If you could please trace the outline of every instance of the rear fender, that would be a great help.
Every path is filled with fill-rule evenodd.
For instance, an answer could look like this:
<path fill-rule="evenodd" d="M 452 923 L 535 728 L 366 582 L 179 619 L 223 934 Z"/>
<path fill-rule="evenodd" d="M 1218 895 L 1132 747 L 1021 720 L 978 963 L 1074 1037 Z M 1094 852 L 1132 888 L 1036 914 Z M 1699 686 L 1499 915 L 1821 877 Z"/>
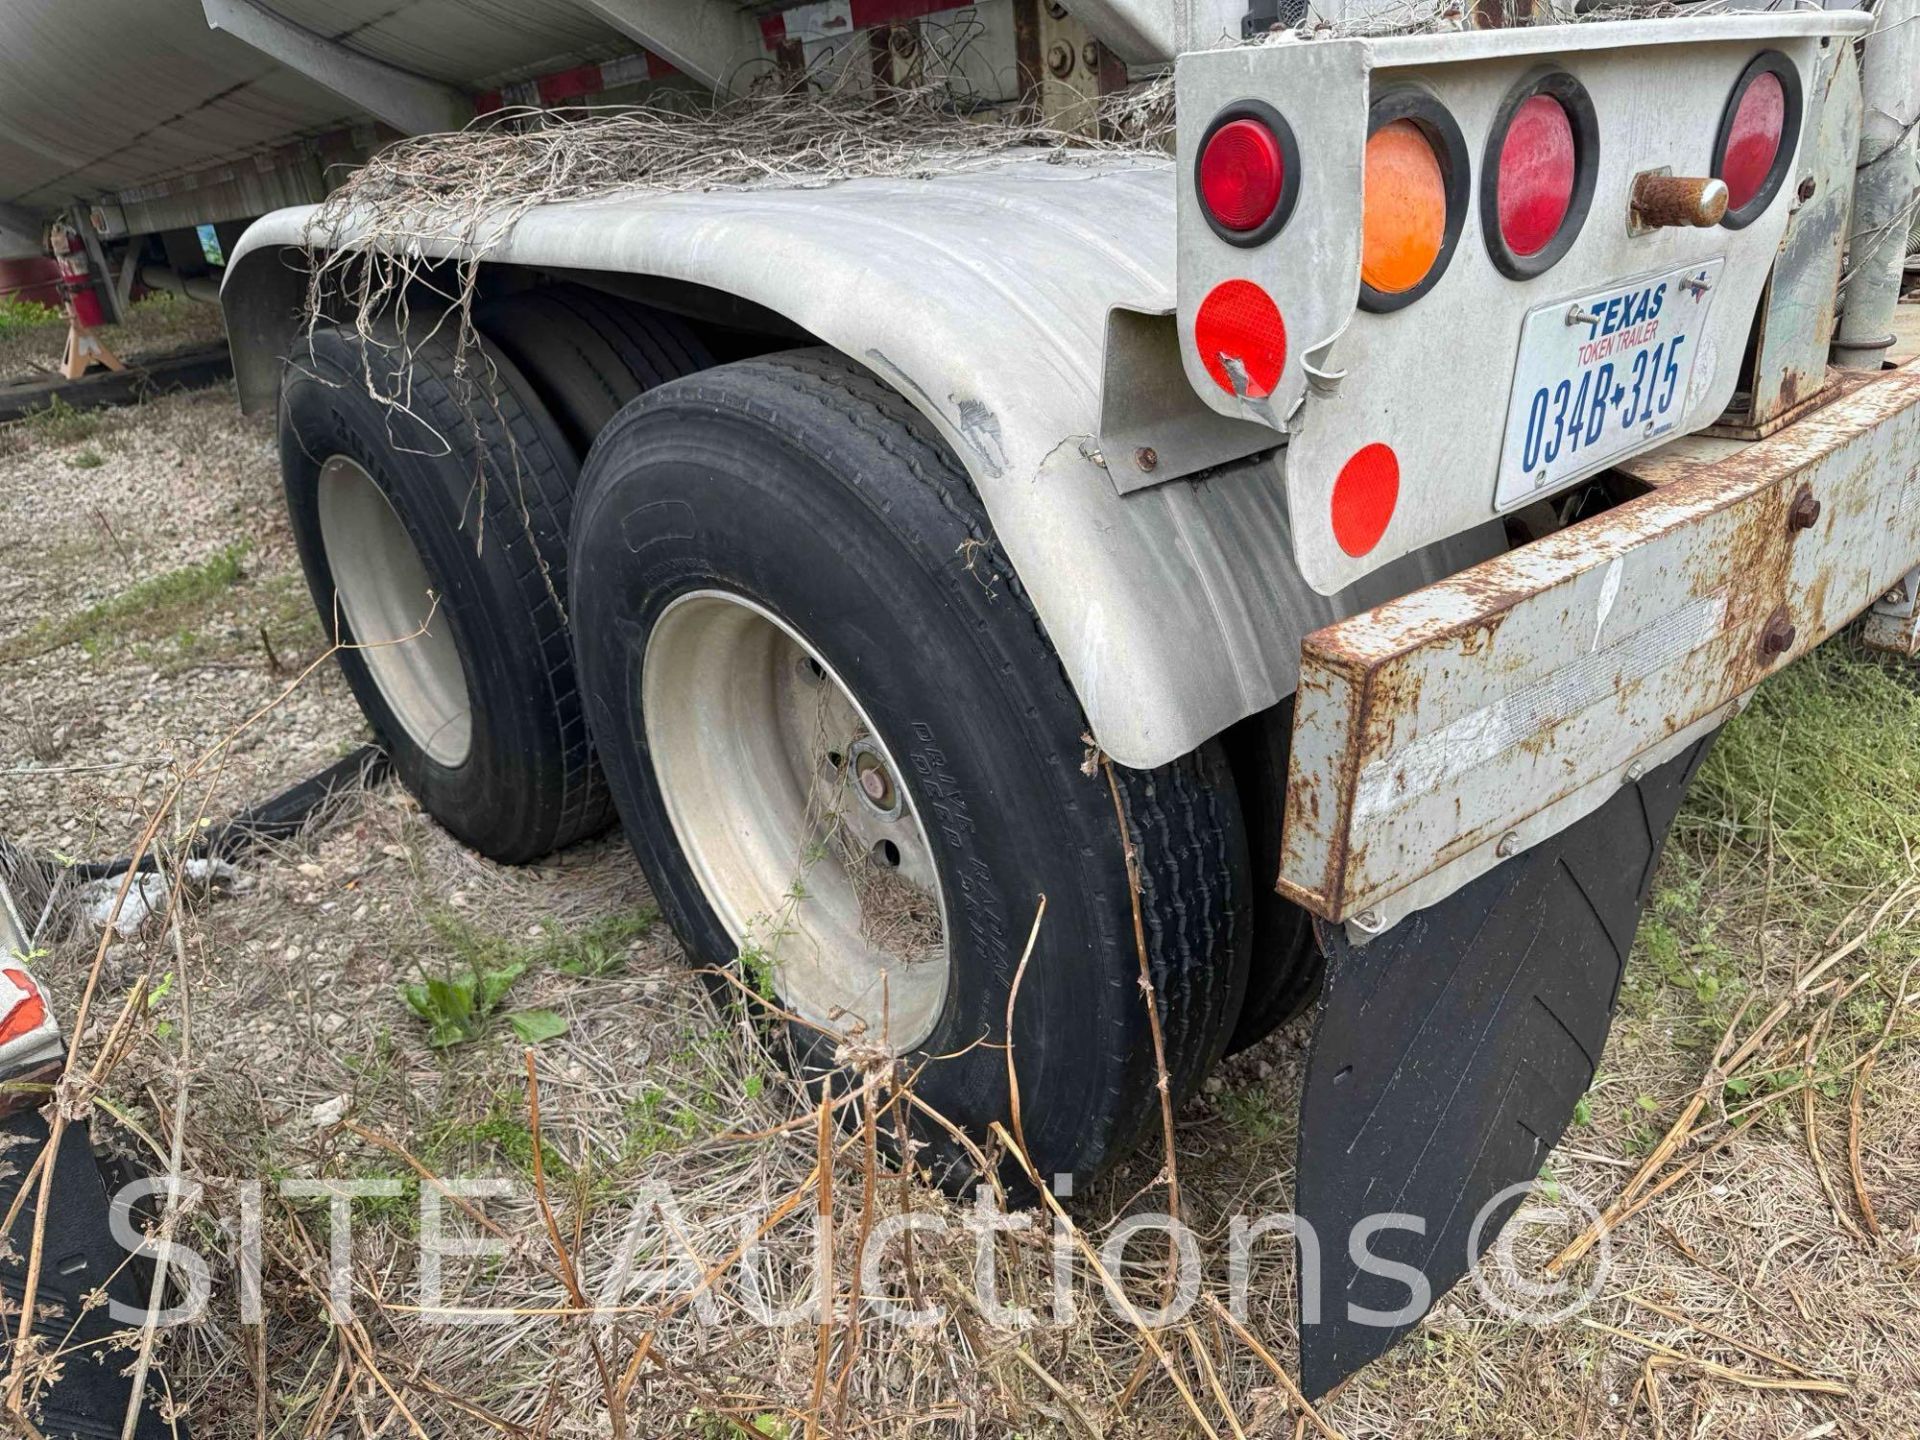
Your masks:
<path fill-rule="evenodd" d="M 933 179 L 865 179 L 812 188 L 641 194 L 534 208 L 484 253 L 487 264 L 566 272 L 573 278 L 636 277 L 689 283 L 762 309 L 870 368 L 931 420 L 964 464 L 1076 691 L 1098 744 L 1119 763 L 1146 768 L 1173 760 L 1240 718 L 1273 705 L 1296 687 L 1303 634 L 1460 569 L 1503 548 L 1497 526 L 1452 539 L 1330 598 L 1317 594 L 1296 571 L 1280 466 L 1271 454 L 1123 495 L 1097 448 L 1105 328 L 1115 307 L 1161 316 L 1174 309 L 1174 187 L 1172 167 L 1160 156 L 1023 158 Z M 257 222 L 236 247 L 223 290 L 243 406 L 270 405 L 297 327 L 312 209 L 283 211 Z M 358 243 L 352 223 L 311 237 L 320 250 Z M 436 229 L 417 248 L 436 257 L 469 253 Z"/>

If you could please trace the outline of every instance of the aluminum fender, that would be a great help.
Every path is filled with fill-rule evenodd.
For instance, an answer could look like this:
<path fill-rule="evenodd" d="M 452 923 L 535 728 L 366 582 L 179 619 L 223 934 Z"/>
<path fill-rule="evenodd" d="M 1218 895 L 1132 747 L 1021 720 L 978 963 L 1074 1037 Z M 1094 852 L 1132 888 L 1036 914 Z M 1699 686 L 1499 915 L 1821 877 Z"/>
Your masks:
<path fill-rule="evenodd" d="M 1165 763 L 1294 689 L 1302 635 L 1336 618 L 1414 589 L 1491 553 L 1489 536 L 1466 536 L 1370 575 L 1354 591 L 1318 596 L 1296 572 L 1279 463 L 1270 458 L 1120 496 L 1095 451 L 1106 313 L 1115 304 L 1164 313 L 1175 303 L 1173 167 L 1157 157 L 1086 156 L 1063 160 L 1020 158 L 936 178 L 854 180 L 817 188 L 639 195 L 536 208 L 486 253 L 490 262 L 672 278 L 702 284 L 771 309 L 870 368 L 928 415 L 967 466 L 1001 540 L 1058 651 L 1100 746 L 1118 762 L 1143 768 Z M 273 397 L 303 283 L 285 248 L 303 246 L 311 210 L 290 209 L 259 220 L 237 246 L 223 293 L 243 403 L 252 409 Z"/>

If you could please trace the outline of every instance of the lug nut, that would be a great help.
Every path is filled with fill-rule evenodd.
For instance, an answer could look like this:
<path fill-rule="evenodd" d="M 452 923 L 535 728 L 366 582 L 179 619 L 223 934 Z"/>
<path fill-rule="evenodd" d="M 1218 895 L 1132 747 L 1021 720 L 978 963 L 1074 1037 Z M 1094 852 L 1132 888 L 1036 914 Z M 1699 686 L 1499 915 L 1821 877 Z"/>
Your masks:
<path fill-rule="evenodd" d="M 1050 46 L 1048 54 L 1048 68 L 1056 78 L 1066 78 L 1073 71 L 1075 59 L 1073 48 L 1064 41 L 1056 41 Z"/>
<path fill-rule="evenodd" d="M 1517 832 L 1509 831 L 1500 837 L 1496 845 L 1496 856 L 1503 859 L 1512 857 L 1520 848 L 1520 838 Z"/>
<path fill-rule="evenodd" d="M 1134 456 L 1137 467 L 1144 472 L 1151 472 L 1157 468 L 1159 461 L 1158 453 L 1154 448 L 1144 446 L 1137 449 Z"/>
<path fill-rule="evenodd" d="M 1813 494 L 1810 487 L 1803 484 L 1796 493 L 1790 505 L 1787 520 L 1789 532 L 1797 532 L 1809 529 L 1818 521 L 1822 512 L 1822 504 Z"/>

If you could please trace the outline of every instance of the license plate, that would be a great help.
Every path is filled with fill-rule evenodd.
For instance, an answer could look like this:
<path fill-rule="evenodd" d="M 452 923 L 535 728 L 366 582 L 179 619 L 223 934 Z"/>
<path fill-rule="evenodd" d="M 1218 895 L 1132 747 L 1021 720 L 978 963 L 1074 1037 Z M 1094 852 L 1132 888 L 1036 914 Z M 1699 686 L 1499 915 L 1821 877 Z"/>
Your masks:
<path fill-rule="evenodd" d="M 1674 432 L 1688 408 L 1691 380 L 1722 259 L 1717 259 L 1531 309 L 1523 321 L 1495 500 L 1496 509 L 1507 510 L 1554 491 Z"/>

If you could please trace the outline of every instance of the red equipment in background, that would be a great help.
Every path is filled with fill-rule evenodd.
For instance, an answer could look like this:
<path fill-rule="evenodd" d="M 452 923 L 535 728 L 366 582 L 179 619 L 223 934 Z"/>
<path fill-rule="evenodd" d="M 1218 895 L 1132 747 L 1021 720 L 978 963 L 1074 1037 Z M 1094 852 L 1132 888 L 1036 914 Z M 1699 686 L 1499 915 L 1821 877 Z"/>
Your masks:
<path fill-rule="evenodd" d="M 96 363 L 110 370 L 124 370 L 124 365 L 92 331 L 108 320 L 91 278 L 86 251 L 78 233 L 69 226 L 58 223 L 51 228 L 50 245 L 60 273 L 60 283 L 66 302 L 70 323 L 63 373 L 68 380 L 77 379 Z"/>

